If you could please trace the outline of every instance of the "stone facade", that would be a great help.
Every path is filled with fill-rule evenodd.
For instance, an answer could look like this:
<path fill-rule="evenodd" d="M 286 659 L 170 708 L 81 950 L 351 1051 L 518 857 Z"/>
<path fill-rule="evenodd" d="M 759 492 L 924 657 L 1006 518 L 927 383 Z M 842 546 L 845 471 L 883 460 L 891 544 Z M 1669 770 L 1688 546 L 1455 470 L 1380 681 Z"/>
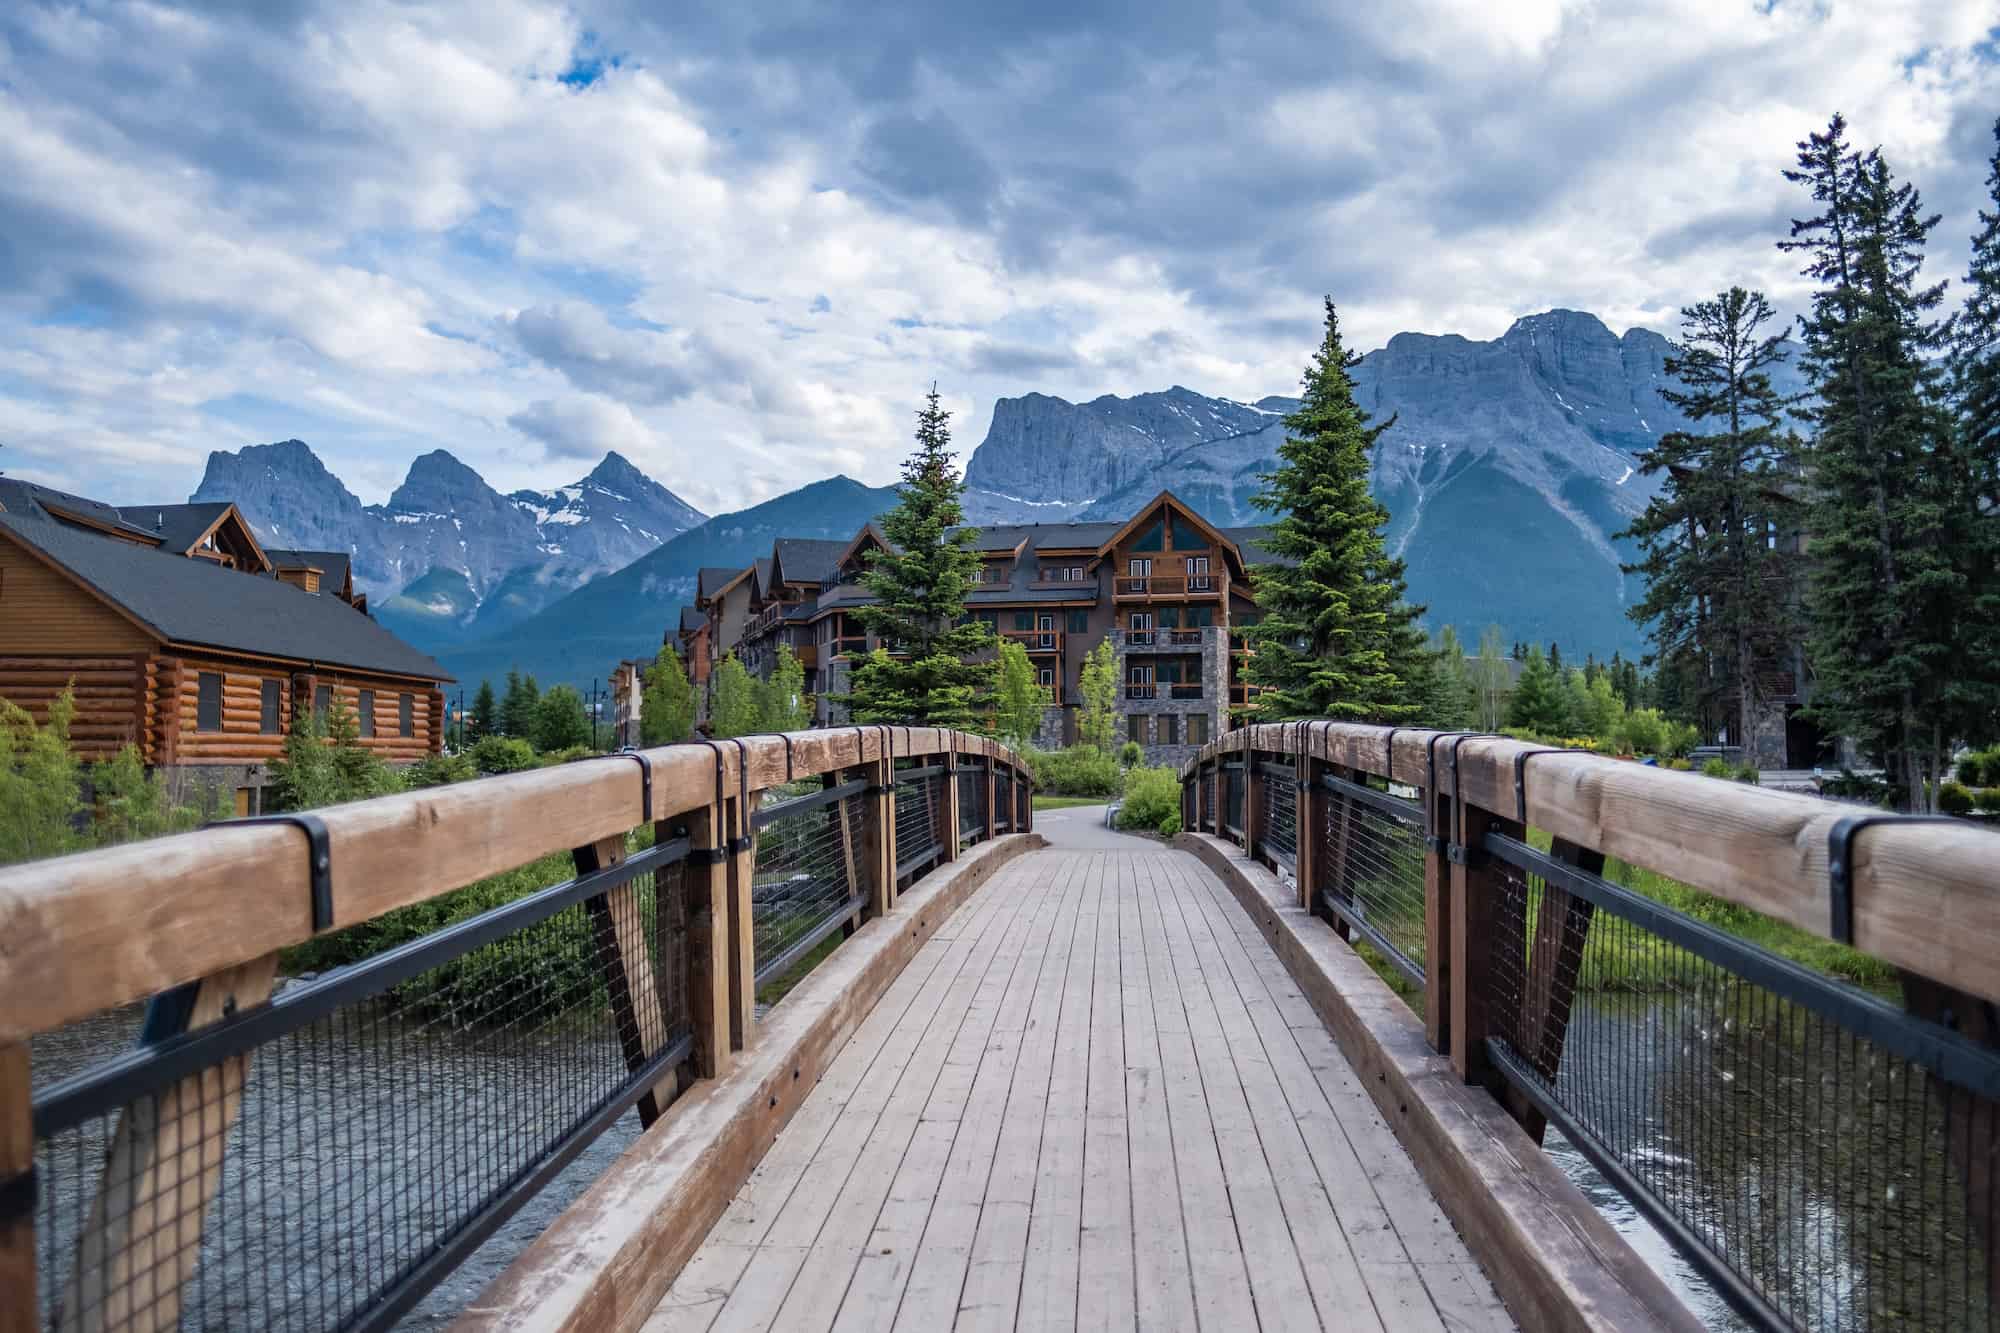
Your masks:
<path fill-rule="evenodd" d="M 1142 667 L 1154 658 L 1191 656 L 1193 649 L 1133 643 L 1129 634 L 1114 631 L 1113 640 L 1120 691 L 1117 741 L 1139 740 L 1149 765 L 1177 765 L 1192 757 L 1205 743 L 1227 729 L 1228 677 L 1228 632 L 1220 626 L 1200 630 L 1199 681 L 1182 683 L 1199 685 L 1199 695 L 1174 698 L 1175 690 L 1167 684 L 1154 684 L 1152 697 L 1133 697 L 1139 688 L 1131 684 L 1134 667 Z M 1191 726 L 1190 718 L 1203 719 Z"/>

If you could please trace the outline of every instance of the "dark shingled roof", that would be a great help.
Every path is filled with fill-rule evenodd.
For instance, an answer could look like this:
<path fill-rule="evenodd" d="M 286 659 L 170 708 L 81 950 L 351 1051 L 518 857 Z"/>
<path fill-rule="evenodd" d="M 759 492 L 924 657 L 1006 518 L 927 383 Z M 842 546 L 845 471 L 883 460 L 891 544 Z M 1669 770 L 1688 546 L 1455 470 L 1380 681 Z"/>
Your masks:
<path fill-rule="evenodd" d="M 55 517 L 49 510 L 58 509 L 66 514 L 79 516 L 106 527 L 119 529 L 158 541 L 158 535 L 149 527 L 142 528 L 127 520 L 119 509 L 103 502 L 61 491 L 17 478 L 0 477 L 0 510 L 19 516 L 53 521 Z"/>
<path fill-rule="evenodd" d="M 777 538 L 774 548 L 775 557 L 787 581 L 824 583 L 831 578 L 835 563 L 849 543 L 845 541 L 816 539 Z"/>
<path fill-rule="evenodd" d="M 322 588 L 336 588 L 344 586 L 348 576 L 350 557 L 348 553 L 333 551 L 318 551 L 287 548 L 265 548 L 265 552 L 277 569 L 311 567 L 322 570 Z"/>
<path fill-rule="evenodd" d="M 772 562 L 769 558 L 759 557 L 753 563 L 752 593 L 753 599 L 760 600 L 769 595 Z"/>
<path fill-rule="evenodd" d="M 743 567 L 700 567 L 697 576 L 697 596 L 704 599 L 712 596 L 743 572 Z"/>
<path fill-rule="evenodd" d="M 684 633 L 693 633 L 707 624 L 708 620 L 704 613 L 690 606 L 681 606 L 679 613 L 679 630 Z"/>
<path fill-rule="evenodd" d="M 129 525 L 157 535 L 166 547 L 178 554 L 188 551 L 208 528 L 214 524 L 229 507 L 229 501 L 200 503 L 128 506 L 121 506 L 117 511 Z"/>
<path fill-rule="evenodd" d="M 38 551 L 105 599 L 170 641 L 324 665 L 439 680 L 454 679 L 441 666 L 335 596 L 312 595 L 273 579 L 261 578 L 161 549 L 140 546 L 57 523 L 0 513 L 0 540 L 11 539 Z"/>
<path fill-rule="evenodd" d="M 1276 555 L 1262 544 L 1272 531 L 1269 526 L 1245 526 L 1218 529 L 1242 550 L 1246 565 L 1270 564 L 1293 565 L 1296 561 Z"/>

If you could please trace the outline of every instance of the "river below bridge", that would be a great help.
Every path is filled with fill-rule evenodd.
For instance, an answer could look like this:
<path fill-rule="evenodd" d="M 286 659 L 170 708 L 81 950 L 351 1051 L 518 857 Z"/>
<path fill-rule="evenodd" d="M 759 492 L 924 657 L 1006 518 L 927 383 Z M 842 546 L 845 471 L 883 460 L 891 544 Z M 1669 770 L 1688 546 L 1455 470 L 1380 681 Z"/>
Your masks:
<path fill-rule="evenodd" d="M 278 1065 L 284 1098 L 265 1099 L 253 1060 L 245 1113 L 296 1118 L 283 1137 L 234 1135 L 183 1326 L 196 1328 L 315 1327 L 338 1322 L 343 1272 L 392 1273 L 412 1234 L 407 1216 L 379 1236 L 300 1234 L 332 1208 L 297 1196 L 329 1185 L 348 1203 L 340 1215 L 372 1219 L 383 1209 L 431 1209 L 430 1227 L 452 1215 L 410 1189 L 405 1177 L 436 1168 L 426 1157 L 425 1110 L 481 1118 L 463 1089 L 473 1077 L 491 1082 L 491 1067 L 468 1074 L 469 1052 L 424 1056 L 435 1045 L 376 1039 L 290 1050 Z M 1627 1154 L 1661 1165 L 1683 1199 L 1712 1219 L 1759 1215 L 1753 1228 L 1723 1222 L 1729 1245 L 1820 1309 L 1824 1329 L 1864 1326 L 1869 1284 L 1945 1266 L 1892 1236 L 1863 1237 L 1822 1186 L 1853 1165 L 1828 1154 L 1815 1165 L 1812 1127 L 1758 1119 L 1770 1072 L 1742 1084 L 1746 1093 L 1718 1116 L 1718 1095 L 1702 1079 L 1734 1080 L 1729 1065 L 1772 1060 L 1772 1046 L 1700 1054 L 1685 1043 L 1685 995 L 1581 996 L 1572 1014 L 1564 1094 L 1589 1106 L 1596 1123 L 1617 1123 L 1638 1147 Z M 403 1319 L 400 1328 L 438 1328 L 467 1304 L 636 1137 L 637 1117 L 627 1113 Z M 1567 1141 L 1552 1129 L 1547 1151 L 1711 1329 L 1745 1328 L 1710 1286 Z M 39 1235 L 45 1265 L 67 1271 L 83 1207 L 95 1185 L 106 1132 L 100 1127 L 43 1164 Z M 33 1042 L 35 1082 L 38 1089 L 131 1049 L 141 1016 L 136 1006 L 98 1017 Z M 1833 1086 L 1837 1069 L 1820 1069 L 1795 1048 L 1782 1080 Z M 548 1127 L 496 1123 L 477 1131 L 534 1142 Z M 1850 1110 L 1837 1129 L 1866 1148 L 1881 1127 L 1858 1123 Z M 1593 1053 L 1618 1052 L 1616 1068 L 1591 1073 Z M 319 1162 L 306 1171 L 273 1143 Z M 394 1080 L 381 1075 L 390 1058 L 405 1062 Z M 1777 1180 L 1786 1182 L 1780 1207 L 1767 1198 Z M 411 1087 L 437 1092 L 411 1105 Z M 436 1065 L 412 1072 L 412 1054 Z"/>

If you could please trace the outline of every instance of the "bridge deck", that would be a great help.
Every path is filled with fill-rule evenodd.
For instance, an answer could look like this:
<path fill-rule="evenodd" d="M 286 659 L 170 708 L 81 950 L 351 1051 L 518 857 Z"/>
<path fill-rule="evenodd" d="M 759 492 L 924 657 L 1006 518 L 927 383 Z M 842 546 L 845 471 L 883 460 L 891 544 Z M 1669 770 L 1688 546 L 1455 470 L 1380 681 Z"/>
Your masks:
<path fill-rule="evenodd" d="M 1325 1030 L 1224 887 L 1193 856 L 1087 828 L 1076 814 L 1039 817 L 1055 845 L 1005 866 L 918 954 L 833 1063 L 646 1325 L 647 1330 L 1126 1328 L 1512 1328 L 1505 1311 Z"/>

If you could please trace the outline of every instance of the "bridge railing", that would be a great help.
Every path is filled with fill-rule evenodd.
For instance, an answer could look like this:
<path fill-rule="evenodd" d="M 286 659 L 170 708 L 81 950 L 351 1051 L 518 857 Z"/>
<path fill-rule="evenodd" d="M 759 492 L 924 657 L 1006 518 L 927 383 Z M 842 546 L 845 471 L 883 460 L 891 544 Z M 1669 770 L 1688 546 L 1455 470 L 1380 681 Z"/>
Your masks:
<path fill-rule="evenodd" d="M 696 1081 L 725 1073 L 771 1001 L 855 926 L 892 909 L 899 891 L 958 856 L 961 843 L 1031 826 L 1030 779 L 1012 753 L 981 736 L 924 728 L 854 727 L 657 748 L 149 841 L 0 870 L 0 1328 L 387 1328 L 414 1308 L 523 1206 L 546 1208 L 550 1182 L 585 1183 L 617 1150 L 605 1132 L 631 1116 L 647 1126 Z M 280 980 L 307 951 L 336 946 L 352 962 Z M 460 1275 L 456 1305 L 491 1273 Z"/>
<path fill-rule="evenodd" d="M 1414 987 L 1428 1040 L 1466 1081 L 1489 1087 L 1538 1143 L 1553 1125 L 1754 1325 L 1832 1330 L 1901 1327 L 2000 1328 L 2000 850 L 2000 836 L 1962 821 L 1926 821 L 1500 737 L 1315 722 L 1250 726 L 1218 738 L 1183 769 L 1183 826 L 1242 845 L 1347 940 L 1368 946 Z M 1858 949 L 1812 948 L 1875 986 L 1855 985 L 1768 948 L 1784 926 Z"/>

